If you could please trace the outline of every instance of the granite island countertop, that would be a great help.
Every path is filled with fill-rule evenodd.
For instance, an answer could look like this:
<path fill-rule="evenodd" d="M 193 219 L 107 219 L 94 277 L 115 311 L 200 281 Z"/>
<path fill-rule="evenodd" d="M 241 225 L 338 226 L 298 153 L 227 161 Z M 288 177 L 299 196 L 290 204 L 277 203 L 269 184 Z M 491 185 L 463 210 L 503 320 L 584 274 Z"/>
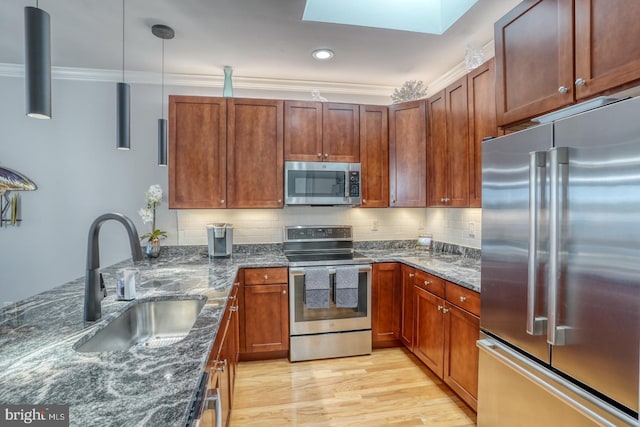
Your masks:
<path fill-rule="evenodd" d="M 236 251 L 230 259 L 208 259 L 205 246 L 164 247 L 160 258 L 136 263 L 141 272 L 141 281 L 137 289 L 137 300 L 176 298 L 207 298 L 206 302 L 187 338 L 175 344 L 157 348 L 135 347 L 123 352 L 79 353 L 74 350 L 74 344 L 92 335 L 107 322 L 116 317 L 134 302 L 115 301 L 115 271 L 133 264 L 130 260 L 102 269 L 108 295 L 102 302 L 102 320 L 92 323 L 83 322 L 84 278 L 80 278 L 24 300 L 0 310 L 0 404 L 69 404 L 71 426 L 179 426 L 185 424 L 189 408 L 215 338 L 231 287 L 239 269 L 254 267 L 276 267 L 289 265 L 279 245 L 257 245 L 259 249 Z M 357 250 L 376 262 L 402 262 L 479 292 L 480 274 L 479 260 L 457 255 L 427 252 L 418 248 L 385 248 L 365 247 Z"/>

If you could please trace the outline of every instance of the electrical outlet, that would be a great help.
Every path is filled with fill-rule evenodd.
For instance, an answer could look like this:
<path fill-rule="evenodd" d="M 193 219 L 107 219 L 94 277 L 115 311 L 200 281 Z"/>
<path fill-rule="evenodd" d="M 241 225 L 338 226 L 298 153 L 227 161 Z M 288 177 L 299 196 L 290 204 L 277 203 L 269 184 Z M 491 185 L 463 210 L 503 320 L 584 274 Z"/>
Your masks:
<path fill-rule="evenodd" d="M 378 220 L 373 220 L 372 222 L 371 231 L 378 231 L 379 224 Z"/>
<path fill-rule="evenodd" d="M 474 236 L 475 238 L 475 223 L 473 222 L 469 222 L 468 225 L 468 236 L 473 238 Z"/>

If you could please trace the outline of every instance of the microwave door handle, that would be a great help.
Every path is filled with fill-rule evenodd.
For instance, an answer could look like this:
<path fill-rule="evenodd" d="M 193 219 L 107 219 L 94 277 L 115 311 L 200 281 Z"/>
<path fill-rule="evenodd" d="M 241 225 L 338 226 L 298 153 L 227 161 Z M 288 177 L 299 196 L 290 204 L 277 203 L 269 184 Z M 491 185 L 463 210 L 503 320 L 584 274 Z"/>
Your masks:
<path fill-rule="evenodd" d="M 530 152 L 529 165 L 529 242 L 528 265 L 526 333 L 530 335 L 544 335 L 547 330 L 547 317 L 537 315 L 536 309 L 539 304 L 538 298 L 544 298 L 544 295 L 539 295 L 538 288 L 538 273 L 540 266 L 541 224 L 541 217 L 544 213 L 546 170 L 546 151 Z"/>
<path fill-rule="evenodd" d="M 345 172 L 345 188 L 344 197 L 345 201 L 348 201 L 350 198 L 350 179 L 349 181 L 350 174 L 347 172 Z"/>

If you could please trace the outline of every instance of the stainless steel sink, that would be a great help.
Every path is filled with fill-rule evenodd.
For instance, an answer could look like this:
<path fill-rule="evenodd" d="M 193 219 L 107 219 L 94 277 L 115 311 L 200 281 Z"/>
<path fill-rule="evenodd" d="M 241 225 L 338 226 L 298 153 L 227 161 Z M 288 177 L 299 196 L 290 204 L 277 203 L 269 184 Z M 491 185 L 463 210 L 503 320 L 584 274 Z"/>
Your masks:
<path fill-rule="evenodd" d="M 77 352 L 91 352 L 124 351 L 134 346 L 155 347 L 161 347 L 173 344 L 185 338 L 193 326 L 199 313 L 206 302 L 206 298 L 190 299 L 169 299 L 145 301 L 140 301 L 129 307 L 121 314 L 109 322 L 94 335 L 88 339 L 84 338 L 77 342 L 74 347 Z"/>

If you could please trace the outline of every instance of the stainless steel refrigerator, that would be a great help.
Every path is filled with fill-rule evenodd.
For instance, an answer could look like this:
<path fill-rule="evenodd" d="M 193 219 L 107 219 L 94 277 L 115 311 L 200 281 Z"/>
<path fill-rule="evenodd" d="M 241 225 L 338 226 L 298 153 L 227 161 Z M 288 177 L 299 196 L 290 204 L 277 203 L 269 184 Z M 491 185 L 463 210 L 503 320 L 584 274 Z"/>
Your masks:
<path fill-rule="evenodd" d="M 478 427 L 521 426 L 638 426 L 638 411 L 640 324 L 640 98 L 632 98 L 484 142 L 483 150 L 481 322 L 478 411 Z"/>

